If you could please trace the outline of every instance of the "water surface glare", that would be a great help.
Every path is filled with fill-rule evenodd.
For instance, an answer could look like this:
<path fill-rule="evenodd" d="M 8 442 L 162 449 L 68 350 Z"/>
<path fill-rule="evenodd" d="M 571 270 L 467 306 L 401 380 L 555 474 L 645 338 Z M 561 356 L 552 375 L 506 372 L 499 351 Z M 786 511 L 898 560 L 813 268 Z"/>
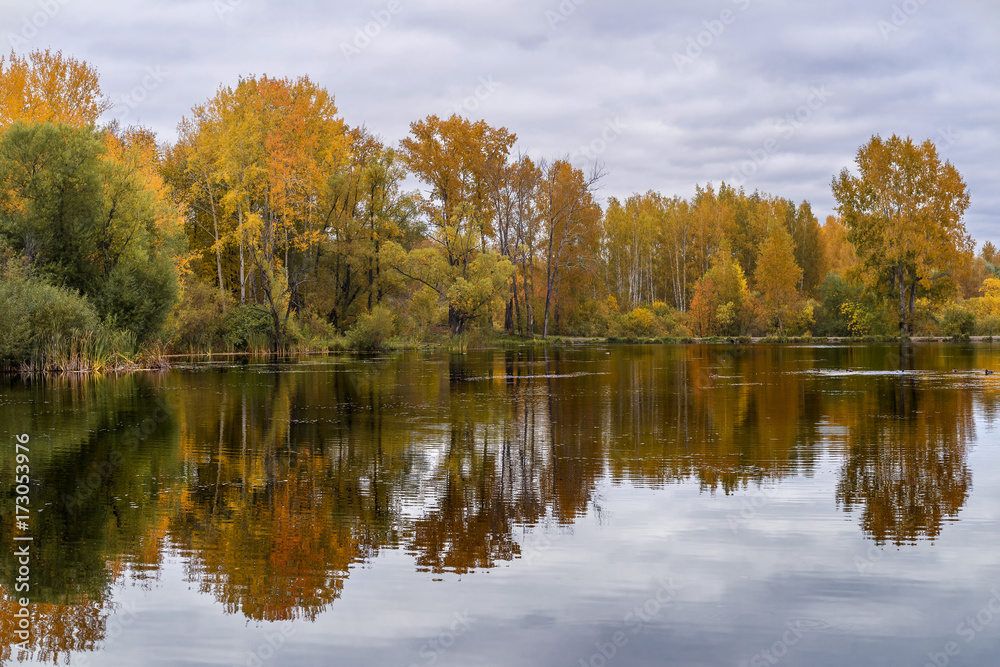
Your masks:
<path fill-rule="evenodd" d="M 2 513 L 0 520 L 0 662 L 97 666 L 548 666 L 1000 665 L 1000 374 L 1000 345 L 829 346 L 631 346 L 310 357 L 279 363 L 190 363 L 165 374 L 7 381 L 0 386 Z M 31 535 L 31 639 L 18 646 L 18 545 Z M 15 434 L 30 434 L 30 515 L 27 528 L 16 526 Z"/>

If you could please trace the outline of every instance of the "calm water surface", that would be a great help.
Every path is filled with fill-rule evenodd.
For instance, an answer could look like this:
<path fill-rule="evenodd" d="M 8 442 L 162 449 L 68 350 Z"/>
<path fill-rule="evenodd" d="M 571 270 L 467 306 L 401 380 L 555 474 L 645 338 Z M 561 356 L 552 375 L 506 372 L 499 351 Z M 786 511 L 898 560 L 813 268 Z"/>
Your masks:
<path fill-rule="evenodd" d="M 985 376 L 982 368 L 1000 368 L 1000 347 L 925 344 L 912 346 L 656 346 L 319 357 L 279 364 L 215 362 L 129 377 L 8 381 L 0 387 L 2 517 L 0 521 L 0 657 L 4 664 L 309 666 L 314 665 L 604 666 L 609 665 L 1000 665 L 1000 376 Z M 15 535 L 33 535 L 31 570 L 32 637 L 24 647 L 15 646 Z M 30 433 L 32 514 L 27 534 L 15 526 L 14 437 L 16 433 Z"/>

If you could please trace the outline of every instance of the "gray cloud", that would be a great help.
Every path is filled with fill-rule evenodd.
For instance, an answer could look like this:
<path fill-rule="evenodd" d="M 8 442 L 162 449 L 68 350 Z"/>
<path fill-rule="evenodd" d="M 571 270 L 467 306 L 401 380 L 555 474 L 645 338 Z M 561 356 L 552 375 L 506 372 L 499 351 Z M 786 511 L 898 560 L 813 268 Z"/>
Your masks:
<path fill-rule="evenodd" d="M 223 84 L 233 84 L 240 75 L 309 76 L 332 92 L 349 124 L 364 124 L 390 142 L 404 137 L 412 120 L 456 109 L 518 133 L 520 147 L 536 157 L 570 156 L 584 167 L 595 154 L 580 148 L 603 148 L 596 157 L 609 169 L 601 194 L 622 197 L 651 189 L 690 197 L 696 184 L 730 182 L 797 200 L 808 199 L 821 218 L 834 210 L 829 182 L 872 134 L 899 134 L 935 141 L 968 181 L 973 202 L 965 220 L 974 239 L 998 241 L 1000 156 L 997 28 L 1000 10 L 992 0 L 879 0 L 816 4 L 776 0 L 717 0 L 711 3 L 557 0 L 474 4 L 457 0 L 268 3 L 263 0 L 192 0 L 179 2 L 63 0 L 6 2 L 4 14 L 19 51 L 50 46 L 94 64 L 101 71 L 103 88 L 120 106 L 111 114 L 150 125 L 166 140 L 173 140 L 178 120 Z M 828 98 L 799 116 L 791 133 L 787 116 L 802 108 L 816 89 L 829 91 Z M 59 8 L 26 40 L 23 26 L 47 6 Z M 770 140 L 779 146 L 752 170 L 746 167 Z M 608 123 L 619 123 L 622 131 L 601 145 Z M 484 79 L 497 83 L 488 95 L 475 96 Z M 150 70 L 161 74 L 150 87 Z"/>

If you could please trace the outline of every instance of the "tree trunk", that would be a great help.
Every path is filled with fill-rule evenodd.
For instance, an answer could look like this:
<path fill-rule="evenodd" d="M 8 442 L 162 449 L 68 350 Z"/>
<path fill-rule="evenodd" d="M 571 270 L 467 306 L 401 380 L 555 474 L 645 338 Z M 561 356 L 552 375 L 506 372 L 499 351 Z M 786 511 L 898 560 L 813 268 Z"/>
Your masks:
<path fill-rule="evenodd" d="M 524 335 L 523 322 L 522 324 L 520 302 L 518 294 L 516 275 L 513 279 L 513 297 L 512 297 L 514 308 L 514 314 L 517 330 L 520 335 Z"/>
<path fill-rule="evenodd" d="M 915 279 L 910 287 L 910 291 L 908 307 L 908 322 L 911 323 L 914 321 L 915 304 L 915 296 L 918 284 L 918 283 Z M 909 327 L 907 332 L 909 334 Z"/>
<path fill-rule="evenodd" d="M 222 306 L 224 312 L 225 310 L 225 294 L 221 254 L 221 240 L 219 234 L 219 229 L 214 198 L 209 192 L 210 203 L 211 203 L 213 223 L 214 227 L 217 268 L 220 297 L 222 300 Z"/>
<path fill-rule="evenodd" d="M 244 246 L 242 224 L 242 204 L 240 204 L 238 210 L 238 228 L 239 248 L 240 270 L 240 287 L 241 305 L 245 305 L 246 301 L 246 278 L 245 269 Z"/>
<path fill-rule="evenodd" d="M 455 335 L 462 333 L 464 322 L 453 305 L 449 305 L 449 327 L 452 334 Z"/>
<path fill-rule="evenodd" d="M 907 313 L 906 287 L 901 269 L 897 269 L 895 276 L 899 291 L 899 295 L 900 331 L 901 335 L 909 335 L 908 318 Z"/>

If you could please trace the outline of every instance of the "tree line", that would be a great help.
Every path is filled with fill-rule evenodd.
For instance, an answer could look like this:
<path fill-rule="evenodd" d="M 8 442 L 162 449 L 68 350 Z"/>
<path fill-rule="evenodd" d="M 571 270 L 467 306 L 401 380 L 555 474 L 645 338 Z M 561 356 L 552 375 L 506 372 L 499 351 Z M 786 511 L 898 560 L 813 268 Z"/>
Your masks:
<path fill-rule="evenodd" d="M 535 159 L 519 151 L 513 131 L 457 116 L 417 119 L 395 146 L 340 117 L 332 94 L 308 78 L 247 77 L 220 89 L 179 121 L 176 142 L 162 142 L 147 128 L 97 123 L 109 107 L 93 66 L 48 49 L 0 59 L 0 301 L 7 305 L 0 317 L 0 357 L 6 366 L 39 367 L 86 357 L 127 358 L 143 349 L 227 350 L 381 346 L 388 341 L 430 341 L 470 335 L 659 337 L 777 335 L 993 334 L 1000 326 L 996 249 L 987 242 L 977 257 L 962 220 L 970 196 L 958 170 L 939 156 L 933 143 L 874 136 L 858 150 L 855 173 L 845 169 L 831 181 L 839 212 L 821 224 L 807 203 L 722 184 L 699 186 L 689 200 L 653 191 L 599 203 L 601 168 L 583 169 L 565 158 Z M 423 185 L 414 192 L 404 186 L 412 176 Z"/>

